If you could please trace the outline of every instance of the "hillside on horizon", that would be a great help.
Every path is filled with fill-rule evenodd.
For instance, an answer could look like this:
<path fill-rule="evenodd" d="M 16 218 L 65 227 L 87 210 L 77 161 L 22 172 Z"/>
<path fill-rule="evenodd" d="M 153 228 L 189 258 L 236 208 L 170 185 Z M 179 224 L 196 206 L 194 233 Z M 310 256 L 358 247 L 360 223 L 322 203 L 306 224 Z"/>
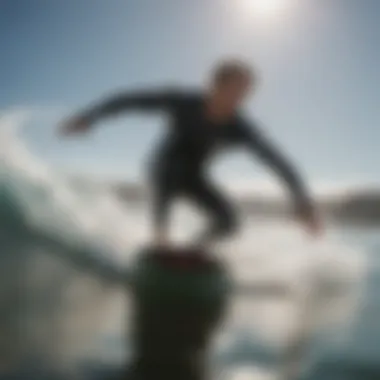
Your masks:
<path fill-rule="evenodd" d="M 339 223 L 345 223 L 359 225 L 380 225 L 380 187 L 361 187 L 354 186 L 351 188 L 347 188 L 340 192 L 336 191 L 332 193 L 317 197 L 317 201 L 324 215 L 328 218 Z M 256 192 L 254 186 L 252 188 L 252 196 L 247 189 L 243 194 L 234 194 L 232 191 L 232 199 L 235 195 L 236 202 L 243 213 L 260 217 L 283 217 L 289 213 L 289 203 L 285 197 L 281 196 L 277 196 L 272 193 L 268 194 L 264 191 Z M 74 184 L 80 187 L 95 186 L 109 190 L 115 194 L 122 200 L 130 203 L 139 204 L 145 202 L 149 194 L 147 187 L 136 183 L 120 181 L 107 181 L 90 178 L 85 178 L 81 176 L 73 176 L 71 179 Z"/>

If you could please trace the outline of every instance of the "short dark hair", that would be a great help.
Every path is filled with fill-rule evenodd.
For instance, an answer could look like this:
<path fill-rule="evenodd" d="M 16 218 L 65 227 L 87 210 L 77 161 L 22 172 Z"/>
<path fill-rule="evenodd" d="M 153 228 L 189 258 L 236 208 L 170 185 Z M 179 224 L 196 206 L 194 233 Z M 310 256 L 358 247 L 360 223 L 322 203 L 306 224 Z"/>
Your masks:
<path fill-rule="evenodd" d="M 218 63 L 215 67 L 213 73 L 213 81 L 218 84 L 222 84 L 236 78 L 240 78 L 244 77 L 250 79 L 254 79 L 253 71 L 251 67 L 247 64 L 239 60 L 231 59 L 233 60 L 226 60 Z"/>

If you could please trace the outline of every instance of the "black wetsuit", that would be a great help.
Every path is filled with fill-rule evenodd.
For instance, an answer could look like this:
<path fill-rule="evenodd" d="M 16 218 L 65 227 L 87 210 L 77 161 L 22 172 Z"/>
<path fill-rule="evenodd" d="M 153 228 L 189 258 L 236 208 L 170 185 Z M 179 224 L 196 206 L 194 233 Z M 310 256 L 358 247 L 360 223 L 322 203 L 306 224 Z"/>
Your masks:
<path fill-rule="evenodd" d="M 152 166 L 152 175 L 155 198 L 155 222 L 157 226 L 165 225 L 169 207 L 177 196 L 184 196 L 198 205 L 214 218 L 211 230 L 207 231 L 206 237 L 219 236 L 235 231 L 237 225 L 234 211 L 232 206 L 208 179 L 205 171 L 207 164 L 218 149 L 237 146 L 245 147 L 265 161 L 285 182 L 288 186 L 298 207 L 309 204 L 309 199 L 302 183 L 296 172 L 279 151 L 270 144 L 253 124 L 246 121 L 242 115 L 236 114 L 227 121 L 219 124 L 207 120 L 205 110 L 205 96 L 200 92 L 171 90 L 145 93 L 130 93 L 118 95 L 94 107 L 84 114 L 91 122 L 118 112 L 130 110 L 153 111 L 164 111 L 170 118 L 170 127 L 166 136 L 159 148 Z"/>

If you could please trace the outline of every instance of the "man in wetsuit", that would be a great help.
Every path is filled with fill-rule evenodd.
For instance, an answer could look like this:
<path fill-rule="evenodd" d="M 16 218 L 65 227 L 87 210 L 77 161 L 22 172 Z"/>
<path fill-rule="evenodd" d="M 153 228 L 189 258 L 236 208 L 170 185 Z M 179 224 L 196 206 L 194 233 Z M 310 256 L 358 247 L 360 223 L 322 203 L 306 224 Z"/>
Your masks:
<path fill-rule="evenodd" d="M 296 171 L 282 155 L 264 136 L 253 123 L 246 120 L 238 108 L 256 83 L 254 73 L 244 63 L 236 61 L 227 61 L 218 65 L 213 73 L 210 87 L 205 91 L 198 91 L 174 89 L 136 93 L 123 93 L 110 98 L 70 119 L 63 126 L 61 132 L 66 134 L 87 132 L 95 122 L 122 111 L 134 110 L 147 111 L 162 111 L 170 117 L 170 126 L 166 137 L 160 146 L 151 169 L 151 176 L 154 193 L 154 210 L 155 240 L 157 244 L 164 245 L 168 243 L 167 219 L 170 206 L 175 198 L 183 196 L 201 207 L 212 219 L 211 227 L 198 239 L 201 244 L 211 242 L 215 239 L 231 234 L 236 230 L 237 224 L 234 209 L 215 186 L 211 183 L 206 174 L 206 167 L 215 152 L 221 148 L 239 146 L 248 148 L 252 153 L 260 158 L 278 174 L 288 187 L 292 195 L 296 214 L 300 221 L 314 234 L 318 233 L 320 228 L 314 205 Z"/>

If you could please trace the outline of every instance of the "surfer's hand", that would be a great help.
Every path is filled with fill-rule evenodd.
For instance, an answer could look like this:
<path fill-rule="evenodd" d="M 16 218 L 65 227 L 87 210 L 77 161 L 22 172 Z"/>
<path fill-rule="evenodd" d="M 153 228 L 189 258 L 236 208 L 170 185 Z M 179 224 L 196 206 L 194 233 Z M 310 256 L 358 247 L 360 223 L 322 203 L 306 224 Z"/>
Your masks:
<path fill-rule="evenodd" d="M 91 125 L 91 123 L 89 119 L 83 116 L 78 116 L 67 120 L 63 122 L 59 129 L 59 134 L 62 136 L 69 136 L 75 134 L 82 134 L 86 132 L 90 129 Z"/>
<path fill-rule="evenodd" d="M 313 237 L 317 237 L 321 236 L 323 232 L 323 228 L 321 220 L 316 208 L 312 205 L 308 204 L 303 204 L 297 208 L 296 212 L 296 216 L 299 221 Z"/>

